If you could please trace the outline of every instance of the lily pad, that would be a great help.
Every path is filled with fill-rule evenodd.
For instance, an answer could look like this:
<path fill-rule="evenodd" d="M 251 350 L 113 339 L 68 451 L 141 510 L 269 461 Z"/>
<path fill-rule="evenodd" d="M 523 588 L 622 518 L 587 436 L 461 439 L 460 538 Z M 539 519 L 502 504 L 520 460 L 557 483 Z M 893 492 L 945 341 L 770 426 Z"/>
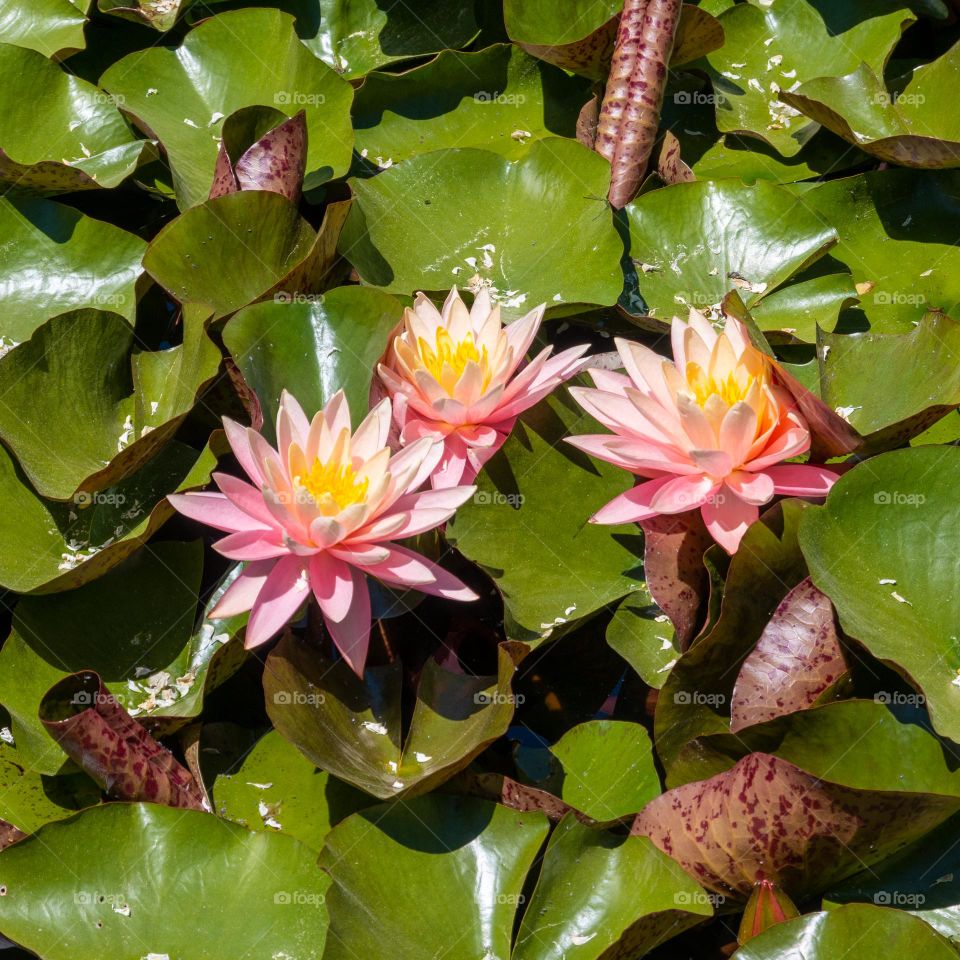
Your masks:
<path fill-rule="evenodd" d="M 900 446 L 960 406 L 960 325 L 939 312 L 927 316 L 909 332 L 901 335 L 868 334 L 821 334 L 821 394 L 827 403 L 847 414 L 847 419 L 865 438 L 866 450 L 873 451 Z M 891 382 L 897 382 L 897 390 L 888 389 Z"/>
<path fill-rule="evenodd" d="M 843 651 L 836 629 L 831 601 L 806 578 L 791 590 L 780 604 L 740 669 L 732 694 L 730 731 L 735 734 L 746 727 L 806 708 L 815 702 L 847 669 Z"/>
<path fill-rule="evenodd" d="M 956 952 L 949 942 L 921 920 L 897 910 L 876 906 L 858 904 L 842 907 L 835 910 L 810 914 L 773 926 L 734 954 L 735 960 L 778 960 L 801 952 L 805 960 L 829 960 L 846 955 L 880 955 L 921 957 L 925 960 L 954 960 Z"/>
<path fill-rule="evenodd" d="M 170 30 L 183 10 L 190 4 L 193 0 L 97 0 L 99 10 L 163 32 Z"/>
<path fill-rule="evenodd" d="M 116 96 L 123 109 L 156 135 L 166 151 L 181 208 L 205 201 L 213 179 L 222 120 L 242 107 L 257 105 L 275 106 L 290 115 L 305 110 L 308 134 L 305 191 L 344 173 L 349 165 L 353 140 L 349 115 L 352 87 L 306 49 L 294 33 L 292 16 L 277 10 L 252 9 L 226 12 L 212 17 L 190 31 L 179 49 L 156 47 L 128 55 L 108 69 L 100 80 L 103 87 Z"/>
<path fill-rule="evenodd" d="M 226 950 L 241 953 L 252 943 L 266 941 L 272 951 L 306 960 L 321 960 L 326 936 L 327 912 L 323 900 L 330 881 L 315 865 L 315 853 L 289 837 L 248 831 L 200 811 L 179 810 L 152 804 L 109 804 L 83 812 L 67 821 L 50 824 L 31 837 L 2 852 L 0 875 L 7 893 L 0 901 L 0 931 L 49 960 L 98 960 L 103 957 L 169 956 L 190 960 L 219 960 Z M 217 903 L 204 921 L 203 936 L 197 936 L 197 904 Z M 157 910 L 157 890 L 163 890 L 165 910 Z"/>
<path fill-rule="evenodd" d="M 0 514 L 0 585 L 21 592 L 46 593 L 72 589 L 97 577 L 126 558 L 151 536 L 174 513 L 165 496 L 207 484 L 211 470 L 216 466 L 216 457 L 209 447 L 201 453 L 175 440 L 164 447 L 147 465 L 117 484 L 94 493 L 78 495 L 76 502 L 52 501 L 37 497 L 4 447 L 0 446 L 0 488 L 6 508 Z"/>
<path fill-rule="evenodd" d="M 512 163 L 490 150 L 448 149 L 410 159 L 368 181 L 352 180 L 355 198 L 341 237 L 340 252 L 355 266 L 364 282 L 391 292 L 409 294 L 417 290 L 446 291 L 454 284 L 475 288 L 486 286 L 508 320 L 516 318 L 543 302 L 555 308 L 570 304 L 613 304 L 622 286 L 619 264 L 622 246 L 605 199 L 610 167 L 601 157 L 576 142 L 552 138 L 533 143 L 522 159 Z M 575 223 L 577 257 L 569 256 Z"/>
<path fill-rule="evenodd" d="M 612 465 L 593 461 L 561 440 L 564 436 L 597 430 L 595 423 L 567 397 L 555 393 L 522 415 L 511 436 L 478 479 L 478 491 L 448 526 L 448 538 L 459 550 L 490 573 L 503 596 L 507 612 L 506 626 L 508 638 L 527 641 L 546 638 L 563 625 L 591 614 L 642 586 L 642 538 L 636 525 L 602 526 L 587 523 L 591 514 L 630 486 L 630 476 Z"/>
<path fill-rule="evenodd" d="M 17 0 L 0 0 L 0 34 L 5 42 L 37 51 L 49 58 L 65 57 L 85 47 L 84 27 L 86 20 L 82 6 L 69 0 L 34 0 L 27 9 Z"/>
<path fill-rule="evenodd" d="M 390 295 L 365 287 L 340 287 L 309 299 L 291 298 L 251 305 L 238 312 L 226 325 L 222 338 L 250 388 L 256 393 L 264 414 L 264 434 L 272 443 L 280 394 L 285 389 L 295 396 L 311 417 L 340 389 L 346 392 L 353 422 L 358 424 L 369 408 L 370 387 L 376 364 L 386 349 L 389 335 L 401 320 L 403 305 Z"/>
<path fill-rule="evenodd" d="M 730 769 L 711 778 L 677 787 L 652 801 L 637 817 L 630 833 L 649 837 L 705 886 L 720 893 L 746 897 L 760 878 L 770 880 L 794 899 L 813 894 L 900 849 L 944 821 L 960 807 L 960 796 L 854 790 L 812 775 L 781 758 L 758 752 L 745 756 Z"/>
<path fill-rule="evenodd" d="M 548 749 L 557 766 L 556 772 L 538 785 L 559 797 L 567 804 L 599 822 L 611 821 L 637 812 L 661 792 L 659 777 L 654 765 L 649 736 L 641 724 L 612 720 L 593 720 L 573 727 Z"/>
<path fill-rule="evenodd" d="M 298 268 L 302 268 L 314 250 L 317 235 L 307 221 L 300 216 L 296 206 L 279 193 L 262 190 L 244 190 L 198 204 L 168 224 L 152 241 L 144 256 L 144 268 L 181 303 L 209 304 L 218 316 L 225 316 L 275 290 Z"/>
<path fill-rule="evenodd" d="M 454 147 L 476 147 L 492 150 L 514 159 L 524 156 L 532 142 L 551 136 L 574 137 L 578 113 L 590 94 L 587 82 L 544 64 L 510 44 L 500 44 L 475 53 L 444 52 L 427 64 L 402 74 L 376 73 L 369 75 L 357 95 L 354 107 L 354 122 L 357 134 L 356 150 L 370 163 L 383 167 L 425 152 Z"/>
<path fill-rule="evenodd" d="M 805 578 L 807 571 L 796 540 L 800 520 L 808 505 L 799 500 L 786 500 L 770 509 L 748 529 L 741 546 L 731 559 L 718 620 L 675 664 L 660 694 L 655 717 L 655 741 L 658 755 L 667 772 L 667 784 L 673 785 L 678 782 L 671 773 L 671 767 L 686 744 L 698 737 L 716 733 L 728 733 L 731 697 L 740 666 L 753 648 L 776 609 L 789 590 Z M 688 767 L 684 767 L 684 777 L 692 775 Z"/>
<path fill-rule="evenodd" d="M 0 42 L 0 87 L 3 91 L 3 109 L 0 113 L 0 183 L 19 192 L 62 193 L 99 187 L 115 187 L 135 170 L 142 161 L 156 159 L 153 143 L 136 137 L 118 110 L 117 102 L 89 83 L 68 73 L 37 51 Z M 43 110 L 37 111 L 37 102 L 43 102 Z M 74 8 L 74 15 L 83 16 Z"/>
<path fill-rule="evenodd" d="M 570 815 L 554 830 L 544 856 L 543 866 L 519 931 L 512 960 L 594 960 L 615 956 L 643 956 L 659 944 L 712 915 L 714 898 L 701 888 L 673 860 L 655 847 L 647 838 L 618 836 L 582 825 Z"/>
<path fill-rule="evenodd" d="M 717 124 L 721 131 L 750 134 L 767 141 L 786 157 L 795 155 L 817 130 L 817 126 L 780 98 L 779 94 L 815 77 L 838 77 L 856 68 L 862 61 L 880 72 L 902 32 L 916 18 L 905 0 L 756 0 L 731 7 L 718 17 L 726 38 L 725 46 L 707 56 L 716 98 Z"/>
<path fill-rule="evenodd" d="M 863 291 L 860 305 L 874 333 L 906 333 L 932 308 L 953 312 L 960 303 L 960 253 L 953 241 L 960 230 L 960 173 L 949 171 L 922 172 L 886 169 L 821 184 L 804 195 L 803 203 L 839 233 L 839 242 L 830 252 L 831 259 L 844 263 L 854 283 Z"/>
<path fill-rule="evenodd" d="M 132 324 L 137 304 L 136 282 L 143 272 L 141 264 L 146 245 L 141 239 L 113 225 L 84 216 L 74 209 L 48 200 L 0 200 L 0 230 L 6 241 L 0 248 L 0 343 L 7 347 L 27 340 L 44 321 L 67 311 L 82 307 L 100 307 L 124 317 Z"/>
<path fill-rule="evenodd" d="M 685 317 L 690 308 L 702 309 L 717 304 L 729 290 L 739 288 L 749 308 L 821 256 L 837 241 L 837 233 L 806 208 L 802 199 L 783 188 L 763 181 L 748 185 L 734 181 L 696 181 L 645 193 L 626 207 L 630 230 L 630 257 L 636 267 L 639 290 L 651 313 L 668 322 L 675 313 Z"/>
<path fill-rule="evenodd" d="M 351 960 L 357 956 L 379 956 L 387 942 L 393 960 L 420 960 L 427 956 L 441 956 L 455 944 L 458 955 L 469 957 L 509 957 L 514 917 L 522 900 L 524 880 L 548 832 L 548 818 L 538 813 L 523 814 L 484 800 L 432 795 L 407 803 L 375 808 L 352 815 L 330 833 L 320 863 L 333 880 L 327 896 L 330 914 L 330 938 L 325 960 Z M 425 890 L 437 893 L 424 898 Z"/>
<path fill-rule="evenodd" d="M 812 78 L 784 98 L 789 104 L 867 153 L 886 161 L 905 167 L 936 168 L 960 166 L 960 129 L 950 97 L 950 84 L 960 68 L 960 44 L 955 46 L 934 61 L 917 66 L 905 84 L 891 92 L 882 80 L 882 72 L 875 63 L 862 63 L 847 74 Z"/>
<path fill-rule="evenodd" d="M 665 683 L 667 675 L 672 668 L 680 654 L 674 630 L 666 614 L 654 602 L 644 587 L 626 596 L 617 608 L 607 629 L 606 638 L 609 645 L 621 655 L 649 686 L 658 689 Z"/>
<path fill-rule="evenodd" d="M 59 316 L 46 322 L 28 340 L 0 358 L 0 433 L 40 496 L 83 503 L 94 491 L 117 482 L 140 468 L 168 441 L 191 408 L 201 387 L 215 376 L 221 355 L 204 333 L 202 318 L 194 317 L 184 324 L 184 344 L 163 351 L 134 353 L 134 333 L 128 323 L 116 314 L 87 310 Z"/>
<path fill-rule="evenodd" d="M 844 632 L 862 643 L 872 655 L 895 666 L 923 692 L 935 730 L 960 742 L 960 645 L 955 598 L 960 596 L 960 571 L 952 559 L 960 545 L 952 543 L 960 530 L 960 509 L 955 492 L 955 479 L 960 468 L 960 449 L 949 446 L 923 446 L 883 454 L 855 467 L 838 481 L 823 507 L 810 510 L 800 529 L 800 542 L 814 583 L 833 600 Z"/>
<path fill-rule="evenodd" d="M 370 797 L 340 781 L 327 772 L 317 768 L 295 747 L 273 729 L 259 740 L 235 772 L 218 776 L 213 785 L 213 804 L 215 813 L 254 831 L 279 831 L 291 836 L 319 852 L 330 830 L 349 815 L 375 802 Z"/>
<path fill-rule="evenodd" d="M 505 649 L 500 648 L 498 676 L 471 676 L 446 669 L 430 658 L 421 673 L 414 710 L 407 729 L 402 725 L 401 702 L 403 676 L 401 663 L 366 668 L 361 680 L 342 659 L 332 663 L 315 650 L 287 635 L 268 657 L 263 683 L 267 712 L 277 730 L 317 766 L 381 799 L 425 793 L 463 768 L 490 743 L 506 731 L 514 710 L 510 684 L 515 664 Z"/>
<path fill-rule="evenodd" d="M 285 6 L 297 15 L 297 31 L 304 44 L 319 58 L 348 79 L 357 79 L 385 65 L 468 45 L 477 35 L 478 27 L 473 6 L 453 0 L 422 0 L 415 5 L 399 0 L 352 0 L 347 5 L 336 0 L 288 0 Z"/>
<path fill-rule="evenodd" d="M 103 577 L 80 588 L 52 596 L 22 598 L 17 607 L 12 632 L 0 652 L 0 701 L 11 714 L 13 732 L 22 761 L 30 769 L 49 774 L 55 773 L 64 761 L 63 753 L 45 731 L 37 715 L 42 697 L 50 687 L 72 672 L 94 669 L 125 710 L 136 718 L 163 718 L 151 728 L 172 731 L 200 712 L 204 694 L 238 666 L 236 646 L 227 643 L 245 622 L 245 615 L 217 621 L 203 620 L 194 628 L 202 553 L 199 543 L 163 543 L 143 549 Z M 223 591 L 224 584 L 213 597 L 214 602 Z"/>

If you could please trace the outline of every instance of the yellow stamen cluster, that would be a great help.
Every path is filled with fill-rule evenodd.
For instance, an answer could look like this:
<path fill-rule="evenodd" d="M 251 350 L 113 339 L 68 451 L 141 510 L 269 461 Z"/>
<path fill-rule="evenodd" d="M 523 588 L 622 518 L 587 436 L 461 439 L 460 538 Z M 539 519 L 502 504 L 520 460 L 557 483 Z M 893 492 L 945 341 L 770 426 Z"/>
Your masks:
<path fill-rule="evenodd" d="M 747 374 L 745 370 L 731 371 L 724 379 L 717 381 L 698 364 L 691 361 L 686 364 L 685 376 L 692 395 L 699 406 L 703 408 L 712 395 L 718 395 L 729 408 L 746 398 L 754 384 L 759 380 L 762 384 L 766 378 L 765 369 L 757 376 Z"/>
<path fill-rule="evenodd" d="M 310 494 L 324 516 L 334 516 L 347 506 L 363 501 L 366 496 L 369 483 L 367 479 L 359 480 L 350 464 L 328 463 L 324 464 L 317 459 L 305 475 L 296 478 L 300 485 Z"/>
<path fill-rule="evenodd" d="M 454 342 L 447 330 L 439 327 L 434 348 L 422 337 L 417 341 L 422 365 L 433 377 L 447 389 L 450 389 L 463 372 L 468 362 L 478 363 L 484 373 L 484 388 L 489 380 L 489 360 L 487 348 L 477 349 L 473 334 L 469 332 L 460 342 Z M 452 381 L 448 387 L 446 380 Z M 445 374 L 445 367 L 449 368 Z"/>

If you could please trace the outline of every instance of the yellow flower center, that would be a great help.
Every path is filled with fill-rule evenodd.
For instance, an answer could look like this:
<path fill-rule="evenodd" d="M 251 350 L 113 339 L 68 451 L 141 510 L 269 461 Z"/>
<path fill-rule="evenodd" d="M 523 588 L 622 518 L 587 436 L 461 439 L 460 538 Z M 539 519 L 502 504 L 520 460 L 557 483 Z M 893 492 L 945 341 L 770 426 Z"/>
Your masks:
<path fill-rule="evenodd" d="M 365 500 L 369 484 L 367 479 L 358 480 L 352 466 L 335 463 L 325 464 L 316 459 L 306 475 L 296 478 L 297 482 L 309 493 L 324 516 L 334 516 L 347 506 Z"/>
<path fill-rule="evenodd" d="M 712 395 L 719 395 L 728 407 L 746 399 L 753 385 L 758 379 L 765 378 L 765 370 L 759 377 L 747 374 L 745 370 L 733 371 L 719 381 L 709 374 L 697 363 L 691 361 L 686 364 L 685 376 L 690 390 L 699 406 L 703 408 Z"/>
<path fill-rule="evenodd" d="M 462 374 L 467 364 L 472 361 L 480 365 L 483 375 L 484 389 L 489 381 L 488 354 L 486 346 L 479 352 L 472 333 L 468 333 L 460 342 L 454 342 L 446 328 L 438 328 L 436 336 L 436 340 L 434 349 L 422 337 L 417 340 L 421 361 L 424 367 L 442 386 L 449 391 Z M 453 372 L 446 375 L 446 379 L 453 382 L 445 383 L 444 370 L 445 365 Z"/>

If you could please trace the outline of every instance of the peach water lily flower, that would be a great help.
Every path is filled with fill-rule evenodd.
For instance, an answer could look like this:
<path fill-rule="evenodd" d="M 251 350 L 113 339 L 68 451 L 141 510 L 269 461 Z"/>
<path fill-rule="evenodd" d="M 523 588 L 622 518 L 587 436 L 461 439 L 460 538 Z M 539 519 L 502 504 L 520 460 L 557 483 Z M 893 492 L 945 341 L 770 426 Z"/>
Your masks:
<path fill-rule="evenodd" d="M 526 366 L 521 364 L 542 320 L 545 305 L 541 304 L 522 318 L 504 327 L 501 321 L 499 305 L 492 305 L 488 291 L 481 288 L 469 310 L 454 286 L 440 311 L 423 293 L 417 294 L 413 307 L 408 309 L 377 372 L 394 402 L 394 417 L 404 445 L 429 436 L 444 441 L 443 456 L 430 480 L 437 489 L 471 482 L 508 436 L 519 414 L 533 405 L 583 368 L 586 345 L 571 348 L 551 357 L 552 347 L 543 348 Z"/>
<path fill-rule="evenodd" d="M 355 672 L 363 674 L 372 620 L 366 574 L 385 583 L 457 600 L 475 600 L 477 596 L 453 575 L 416 553 L 391 541 L 425 532 L 444 523 L 476 489 L 470 486 L 416 492 L 434 469 L 442 453 L 442 445 L 427 437 L 392 455 L 387 445 L 391 422 L 391 403 L 386 399 L 374 407 L 352 435 L 349 409 L 342 390 L 310 422 L 298 402 L 284 391 L 277 419 L 277 450 L 256 431 L 225 418 L 224 425 L 233 452 L 253 484 L 223 473 L 213 475 L 221 492 L 198 492 L 168 497 L 179 512 L 229 534 L 213 546 L 221 555 L 247 564 L 209 615 L 215 618 L 251 611 L 246 633 L 246 647 L 258 646 L 277 633 L 294 615 L 312 591 L 334 643 Z"/>
<path fill-rule="evenodd" d="M 599 369 L 589 371 L 597 389 L 570 388 L 578 403 L 615 434 L 569 437 L 567 441 L 597 458 L 613 463 L 647 479 L 601 508 L 591 519 L 596 523 L 619 524 L 699 508 L 712 537 L 729 553 L 735 553 L 748 526 L 759 517 L 759 508 L 777 494 L 824 497 L 837 477 L 824 466 L 782 462 L 807 452 L 811 444 L 810 429 L 787 391 L 777 384 L 772 361 L 751 344 L 745 325 L 729 316 L 720 334 L 702 314 L 691 310 L 689 323 L 674 317 L 671 329 L 673 363 L 641 345 L 620 339 L 615 343 L 627 375 Z"/>

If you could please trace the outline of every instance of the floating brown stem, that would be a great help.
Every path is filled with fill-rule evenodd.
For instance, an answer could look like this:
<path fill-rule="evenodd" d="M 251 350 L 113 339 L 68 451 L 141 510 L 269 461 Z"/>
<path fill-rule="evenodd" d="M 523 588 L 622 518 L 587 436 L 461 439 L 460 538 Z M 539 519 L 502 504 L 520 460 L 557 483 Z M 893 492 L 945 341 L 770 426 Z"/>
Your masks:
<path fill-rule="evenodd" d="M 609 76 L 601 108 L 595 149 L 611 162 L 612 170 L 608 199 L 619 210 L 636 194 L 646 170 L 658 127 L 667 71 L 681 8 L 681 0 L 626 0 L 621 18 Z"/>

